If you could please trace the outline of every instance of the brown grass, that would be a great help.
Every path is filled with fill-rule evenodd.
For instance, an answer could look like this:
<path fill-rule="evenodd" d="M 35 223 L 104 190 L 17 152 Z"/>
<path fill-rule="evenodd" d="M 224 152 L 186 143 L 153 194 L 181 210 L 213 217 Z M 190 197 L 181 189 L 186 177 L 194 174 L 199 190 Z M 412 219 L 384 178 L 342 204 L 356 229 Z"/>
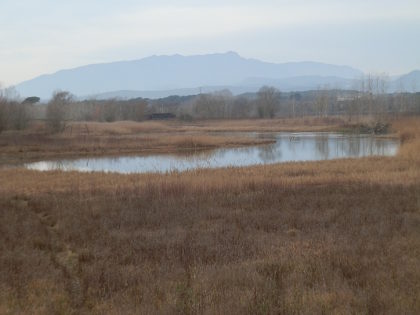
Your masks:
<path fill-rule="evenodd" d="M 0 164 L 17 164 L 41 159 L 68 158 L 84 156 L 108 156 L 124 154 L 173 153 L 188 150 L 200 150 L 213 149 L 217 147 L 226 147 L 245 146 L 269 143 L 270 139 L 260 139 L 237 135 L 218 135 L 218 133 L 225 132 L 255 131 L 264 132 L 293 131 L 330 131 L 342 129 L 344 121 L 339 118 L 312 118 L 295 119 L 225 120 L 201 121 L 190 123 L 175 121 L 152 121 L 138 122 L 126 121 L 110 123 L 90 122 L 75 122 L 69 124 L 63 133 L 51 134 L 43 123 L 35 123 L 26 131 L 11 131 L 0 133 Z"/>
<path fill-rule="evenodd" d="M 161 123 L 135 123 L 127 122 L 117 124 L 91 123 L 87 129 L 80 124 L 74 124 L 72 131 L 68 130 L 61 134 L 49 134 L 40 129 L 31 129 L 38 131 L 34 132 L 27 131 L 23 132 L 6 132 L 0 135 L 0 164 L 10 164 L 19 163 L 42 159 L 67 158 L 85 156 L 116 155 L 127 154 L 172 153 L 195 150 L 206 150 L 221 147 L 230 147 L 256 145 L 270 143 L 274 140 L 255 138 L 238 135 L 223 136 L 216 133 L 210 134 L 203 132 L 183 131 L 175 130 L 171 132 L 165 130 L 169 129 L 164 124 L 162 130 L 154 131 L 155 126 L 161 126 Z M 141 130 L 149 128 L 153 128 L 146 133 Z"/>
<path fill-rule="evenodd" d="M 183 125 L 182 129 L 189 131 L 213 131 L 238 132 L 242 131 L 245 132 L 249 131 L 272 132 L 291 131 L 289 132 L 318 131 L 334 131 L 343 127 L 346 123 L 344 119 L 340 117 L 327 117 L 323 118 L 313 117 L 304 117 L 302 118 L 289 119 L 284 118 L 268 119 L 249 119 L 227 120 L 206 120 Z"/>
<path fill-rule="evenodd" d="M 323 118 L 313 117 L 303 117 L 305 118 L 286 119 L 282 118 L 270 119 L 249 119 L 227 120 L 203 120 L 188 122 L 174 120 L 164 121 L 152 121 L 138 122 L 126 121 L 110 123 L 89 122 L 73 123 L 73 130 L 80 130 L 79 132 L 86 133 L 86 123 L 90 133 L 99 135 L 108 134 L 127 134 L 144 133 L 167 132 L 207 132 L 211 131 L 218 132 L 258 131 L 265 132 L 296 131 L 333 131 L 347 123 L 344 118 L 338 117 L 327 117 Z"/>
<path fill-rule="evenodd" d="M 230 134 L 229 136 L 220 133 L 233 133 L 254 131 L 263 132 L 296 131 L 334 131 L 349 128 L 341 118 L 311 118 L 283 119 L 225 120 L 201 121 L 190 123 L 175 121 L 152 121 L 138 122 L 126 121 L 110 123 L 90 122 L 75 122 L 68 124 L 64 132 L 56 134 L 49 133 L 45 125 L 41 122 L 35 123 L 29 129 L 22 131 L 9 131 L 0 133 L 0 164 L 15 164 L 43 159 L 66 158 L 85 156 L 108 156 L 126 154 L 171 153 L 188 150 L 204 150 L 222 147 L 246 146 L 270 143 L 270 139 L 251 138 L 246 136 Z"/>
<path fill-rule="evenodd" d="M 420 123 L 415 119 L 394 122 L 393 126 L 404 141 L 397 157 L 353 159 L 307 163 L 292 163 L 244 168 L 192 171 L 183 173 L 130 175 L 66 172 L 38 172 L 19 169 L 0 170 L 0 314 L 90 313 L 97 314 L 169 313 L 192 314 L 384 314 L 416 314 L 420 312 L 420 156 Z"/>

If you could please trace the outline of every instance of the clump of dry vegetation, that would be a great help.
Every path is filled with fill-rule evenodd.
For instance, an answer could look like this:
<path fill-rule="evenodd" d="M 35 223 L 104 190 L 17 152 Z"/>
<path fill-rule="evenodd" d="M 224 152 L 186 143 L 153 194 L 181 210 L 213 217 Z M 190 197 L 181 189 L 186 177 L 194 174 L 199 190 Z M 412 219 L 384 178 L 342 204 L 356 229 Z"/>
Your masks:
<path fill-rule="evenodd" d="M 323 314 L 327 313 L 400 314 L 420 313 L 420 158 L 420 125 L 417 119 L 393 122 L 393 127 L 404 141 L 397 157 L 379 157 L 305 163 L 290 163 L 256 167 L 190 171 L 181 173 L 129 175 L 67 172 L 38 172 L 21 169 L 0 169 L 0 313 L 46 314 L 51 313 L 89 314 L 156 313 L 203 314 Z"/>

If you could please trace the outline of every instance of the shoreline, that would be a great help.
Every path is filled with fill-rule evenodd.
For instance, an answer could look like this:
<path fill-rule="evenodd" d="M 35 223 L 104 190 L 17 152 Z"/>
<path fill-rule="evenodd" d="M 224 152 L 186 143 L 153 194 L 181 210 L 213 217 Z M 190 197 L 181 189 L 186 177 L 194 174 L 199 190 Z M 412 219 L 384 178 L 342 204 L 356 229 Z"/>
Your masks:
<path fill-rule="evenodd" d="M 11 165 L 47 160 L 107 157 L 126 155 L 173 154 L 198 151 L 212 150 L 222 148 L 231 148 L 273 144 L 275 140 L 248 137 L 242 133 L 259 133 L 264 134 L 282 132 L 300 133 L 305 132 L 336 132 L 342 134 L 352 134 L 352 130 L 335 123 L 311 126 L 303 125 L 303 121 L 293 126 L 289 126 L 296 120 L 272 120 L 233 120 L 228 127 L 229 121 L 203 121 L 192 124 L 184 124 L 180 122 L 145 122 L 141 123 L 129 122 L 105 123 L 74 123 L 72 133 L 48 134 L 41 126 L 24 132 L 9 132 L 0 134 L 0 165 L 13 164 Z M 399 138 L 396 133 L 382 135 L 375 135 L 376 137 L 391 138 Z M 221 133 L 229 133 L 229 136 L 221 135 Z M 89 124 L 89 128 L 81 127 Z M 90 131 L 87 135 L 86 132 L 90 127 Z M 270 122 L 272 126 L 267 126 Z"/>

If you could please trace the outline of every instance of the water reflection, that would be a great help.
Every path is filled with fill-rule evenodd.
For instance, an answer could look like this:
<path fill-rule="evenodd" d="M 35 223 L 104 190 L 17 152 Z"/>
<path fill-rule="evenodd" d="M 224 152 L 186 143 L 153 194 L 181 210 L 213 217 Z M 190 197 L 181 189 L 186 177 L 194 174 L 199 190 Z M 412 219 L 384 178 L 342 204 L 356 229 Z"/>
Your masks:
<path fill-rule="evenodd" d="M 211 151 L 191 152 L 185 155 L 168 155 L 128 156 L 105 158 L 89 158 L 73 160 L 45 161 L 27 164 L 26 168 L 44 171 L 49 170 L 61 170 L 66 171 L 75 170 L 84 172 L 91 171 L 99 171 L 125 173 L 166 172 L 202 168 L 212 168 L 234 166 L 246 166 L 260 164 L 268 164 L 291 161 L 308 161 L 355 157 L 372 156 L 372 155 L 385 156 L 395 155 L 399 145 L 398 141 L 391 139 L 378 138 L 371 136 L 364 136 L 346 135 L 331 133 L 278 133 L 274 134 L 265 134 L 264 137 L 270 137 L 276 139 L 274 144 L 241 148 L 220 149 Z M 253 133 L 249 136 L 261 136 Z"/>
<path fill-rule="evenodd" d="M 315 143 L 316 149 L 319 153 L 319 154 L 322 158 L 323 159 L 328 159 L 329 155 L 329 145 L 328 136 L 323 134 L 315 138 Z"/>

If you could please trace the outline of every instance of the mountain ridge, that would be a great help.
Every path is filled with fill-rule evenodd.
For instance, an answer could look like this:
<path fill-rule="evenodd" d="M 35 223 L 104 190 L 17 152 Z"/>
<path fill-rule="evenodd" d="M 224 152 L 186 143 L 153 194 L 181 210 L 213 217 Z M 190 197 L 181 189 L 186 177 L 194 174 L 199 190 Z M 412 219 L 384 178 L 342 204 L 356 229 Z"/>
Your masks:
<path fill-rule="evenodd" d="M 134 90 L 139 91 L 189 89 L 204 86 L 239 86 L 244 80 L 254 77 L 261 77 L 279 79 L 286 79 L 290 77 L 309 76 L 332 76 L 350 79 L 362 75 L 360 70 L 347 66 L 308 61 L 298 62 L 276 63 L 266 62 L 251 58 L 244 58 L 234 52 L 221 53 L 187 56 L 177 54 L 173 55 L 155 55 L 135 60 L 128 60 L 106 63 L 91 64 L 69 69 L 60 70 L 51 74 L 44 74 L 16 85 L 17 90 L 24 96 L 35 95 L 45 98 L 49 97 L 54 90 L 67 90 L 79 96 L 86 95 L 92 95 L 121 90 Z"/>

